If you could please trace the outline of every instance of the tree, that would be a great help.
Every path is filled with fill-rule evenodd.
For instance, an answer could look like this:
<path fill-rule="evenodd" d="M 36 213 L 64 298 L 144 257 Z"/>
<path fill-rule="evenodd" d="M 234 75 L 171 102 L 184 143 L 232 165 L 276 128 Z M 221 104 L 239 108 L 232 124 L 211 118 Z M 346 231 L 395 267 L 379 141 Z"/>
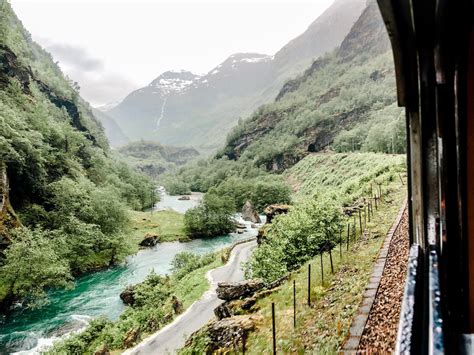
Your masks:
<path fill-rule="evenodd" d="M 52 287 L 67 287 L 72 285 L 71 281 L 72 279 L 67 261 L 61 258 L 54 245 L 47 237 L 45 232 L 40 229 L 30 230 L 24 227 L 15 230 L 14 241 L 5 251 L 5 260 L 4 264 L 0 269 L 0 278 L 9 288 L 10 293 L 16 297 L 28 298 L 32 305 L 36 305 L 40 300 L 44 300 L 46 297 L 45 289 Z"/>
<path fill-rule="evenodd" d="M 363 143 L 366 138 L 367 134 L 365 130 L 361 127 L 354 129 L 349 131 L 343 130 L 335 137 L 333 145 L 334 150 L 338 152 L 348 152 L 357 151 L 361 149 Z"/>
<path fill-rule="evenodd" d="M 232 217 L 235 210 L 235 206 L 233 200 L 226 196 L 218 196 L 208 192 L 204 197 L 200 205 L 187 211 L 184 218 L 185 229 L 186 233 L 192 237 L 210 237 L 228 234 L 235 229 L 235 226 Z"/>
<path fill-rule="evenodd" d="M 259 211 L 263 211 L 264 208 L 271 204 L 280 203 L 286 204 L 291 202 L 291 191 L 288 185 L 284 182 L 278 179 L 273 179 L 275 180 L 257 182 L 253 190 L 252 195 L 252 201 L 255 207 Z"/>
<path fill-rule="evenodd" d="M 275 217 L 267 232 L 264 242 L 253 254 L 250 261 L 247 265 L 247 275 L 263 278 L 267 281 L 272 281 L 287 272 L 294 269 L 316 255 L 333 249 L 336 244 L 342 222 L 342 213 L 336 199 L 323 196 L 316 195 L 291 209 L 288 214 Z"/>
<path fill-rule="evenodd" d="M 172 181 L 166 181 L 165 183 L 165 187 L 169 195 L 186 195 L 191 194 L 190 186 L 186 183 L 182 181 L 178 180 L 174 180 Z"/>

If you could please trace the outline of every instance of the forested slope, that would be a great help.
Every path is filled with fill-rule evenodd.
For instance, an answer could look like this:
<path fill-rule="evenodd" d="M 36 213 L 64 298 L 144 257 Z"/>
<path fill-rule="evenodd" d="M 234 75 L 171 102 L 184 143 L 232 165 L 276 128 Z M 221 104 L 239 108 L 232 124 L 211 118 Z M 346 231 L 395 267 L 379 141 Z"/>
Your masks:
<path fill-rule="evenodd" d="M 118 148 L 118 152 L 133 166 L 149 176 L 155 179 L 160 175 L 167 171 L 172 171 L 178 167 L 183 165 L 199 156 L 199 152 L 193 148 L 185 147 L 179 147 L 165 146 L 155 142 L 140 140 L 142 141 L 133 142 Z"/>
<path fill-rule="evenodd" d="M 101 125 L 93 116 L 89 105 L 79 97 L 77 85 L 64 76 L 51 56 L 35 43 L 14 14 L 8 2 L 2 1 L 0 6 L 0 160 L 2 203 L 0 219 L 1 246 L 0 269 L 0 303 L 5 307 L 17 298 L 26 298 L 34 304 L 47 287 L 71 285 L 72 275 L 116 263 L 129 251 L 124 234 L 128 218 L 127 209 L 132 208 L 139 209 L 150 205 L 152 186 L 148 179 L 132 170 L 125 164 L 111 157 L 107 141 Z"/>

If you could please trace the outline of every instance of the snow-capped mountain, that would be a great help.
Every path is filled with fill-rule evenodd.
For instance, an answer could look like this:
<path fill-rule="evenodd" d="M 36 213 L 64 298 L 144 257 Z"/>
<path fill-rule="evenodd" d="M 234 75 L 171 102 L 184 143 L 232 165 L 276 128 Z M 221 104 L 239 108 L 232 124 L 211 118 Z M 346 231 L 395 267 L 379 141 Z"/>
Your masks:
<path fill-rule="evenodd" d="M 240 117 L 246 117 L 259 106 L 274 99 L 285 81 L 307 68 L 315 58 L 339 46 L 347 33 L 363 11 L 367 0 L 336 0 L 305 32 L 287 44 L 273 56 L 256 53 L 237 53 L 230 56 L 206 74 L 201 76 L 185 71 L 169 71 L 162 74 L 147 86 L 131 93 L 117 106 L 108 112 L 132 141 L 141 139 L 157 141 L 164 144 L 179 146 L 193 146 L 202 151 L 213 151 L 223 144 L 227 134 Z"/>
<path fill-rule="evenodd" d="M 181 70 L 179 71 L 169 71 L 165 72 L 158 77 L 149 84 L 147 88 L 152 90 L 156 93 L 166 96 L 172 93 L 178 93 L 183 91 L 190 87 L 194 83 L 200 78 L 200 76 L 189 71 Z"/>

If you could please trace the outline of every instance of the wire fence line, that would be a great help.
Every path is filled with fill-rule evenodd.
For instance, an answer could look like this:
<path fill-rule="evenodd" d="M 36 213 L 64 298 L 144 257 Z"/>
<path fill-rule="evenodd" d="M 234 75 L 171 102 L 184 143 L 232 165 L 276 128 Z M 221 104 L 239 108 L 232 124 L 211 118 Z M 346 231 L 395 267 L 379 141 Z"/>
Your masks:
<path fill-rule="evenodd" d="M 339 237 L 335 245 L 327 241 L 320 250 L 320 261 L 321 287 L 324 287 L 324 278 L 325 274 L 323 258 L 326 251 L 328 253 L 330 266 L 330 272 L 332 275 L 336 271 L 334 265 L 332 251 L 339 246 L 339 253 L 340 261 L 342 261 L 344 256 L 352 252 L 351 246 L 367 233 L 368 223 L 374 222 L 374 206 L 376 211 L 385 201 L 384 197 L 390 194 L 389 188 L 384 192 L 382 188 L 382 183 L 377 183 L 378 191 L 372 195 L 372 182 L 371 185 L 371 196 L 362 198 L 364 202 L 362 207 L 358 206 L 357 210 L 347 216 L 347 233 L 345 241 L 343 237 L 343 231 L 346 227 L 341 227 L 339 231 Z M 273 354 L 277 353 L 278 336 L 277 326 L 278 305 L 274 302 L 271 303 L 272 329 L 272 346 Z M 293 329 L 297 328 L 298 311 L 297 306 L 297 291 L 296 280 L 294 280 L 291 286 L 293 296 L 292 305 Z M 303 303 L 303 307 L 306 302 L 306 307 L 312 307 L 312 268 L 312 264 L 309 262 L 307 277 L 307 300 Z M 284 312 L 282 316 L 288 316 L 289 312 Z M 404 184 L 402 177 L 399 175 L 403 186 Z M 359 218 L 357 222 L 355 218 L 358 213 Z M 352 216 L 354 216 L 354 220 L 351 224 Z M 344 246 L 346 250 L 343 252 Z"/>

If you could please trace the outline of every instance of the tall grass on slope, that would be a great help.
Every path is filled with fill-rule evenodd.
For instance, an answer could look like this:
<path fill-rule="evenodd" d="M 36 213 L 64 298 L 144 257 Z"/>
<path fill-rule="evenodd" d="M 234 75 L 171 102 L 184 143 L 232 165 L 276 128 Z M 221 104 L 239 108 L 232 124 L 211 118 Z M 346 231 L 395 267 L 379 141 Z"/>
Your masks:
<path fill-rule="evenodd" d="M 349 205 L 362 196 L 373 196 L 378 188 L 377 184 L 385 184 L 390 181 L 397 180 L 406 169 L 406 155 L 394 155 L 375 153 L 324 153 L 309 155 L 285 173 L 285 177 L 296 192 L 296 201 L 300 200 L 305 196 L 313 195 L 317 193 L 331 193 L 343 196 L 341 202 L 345 205 Z"/>

